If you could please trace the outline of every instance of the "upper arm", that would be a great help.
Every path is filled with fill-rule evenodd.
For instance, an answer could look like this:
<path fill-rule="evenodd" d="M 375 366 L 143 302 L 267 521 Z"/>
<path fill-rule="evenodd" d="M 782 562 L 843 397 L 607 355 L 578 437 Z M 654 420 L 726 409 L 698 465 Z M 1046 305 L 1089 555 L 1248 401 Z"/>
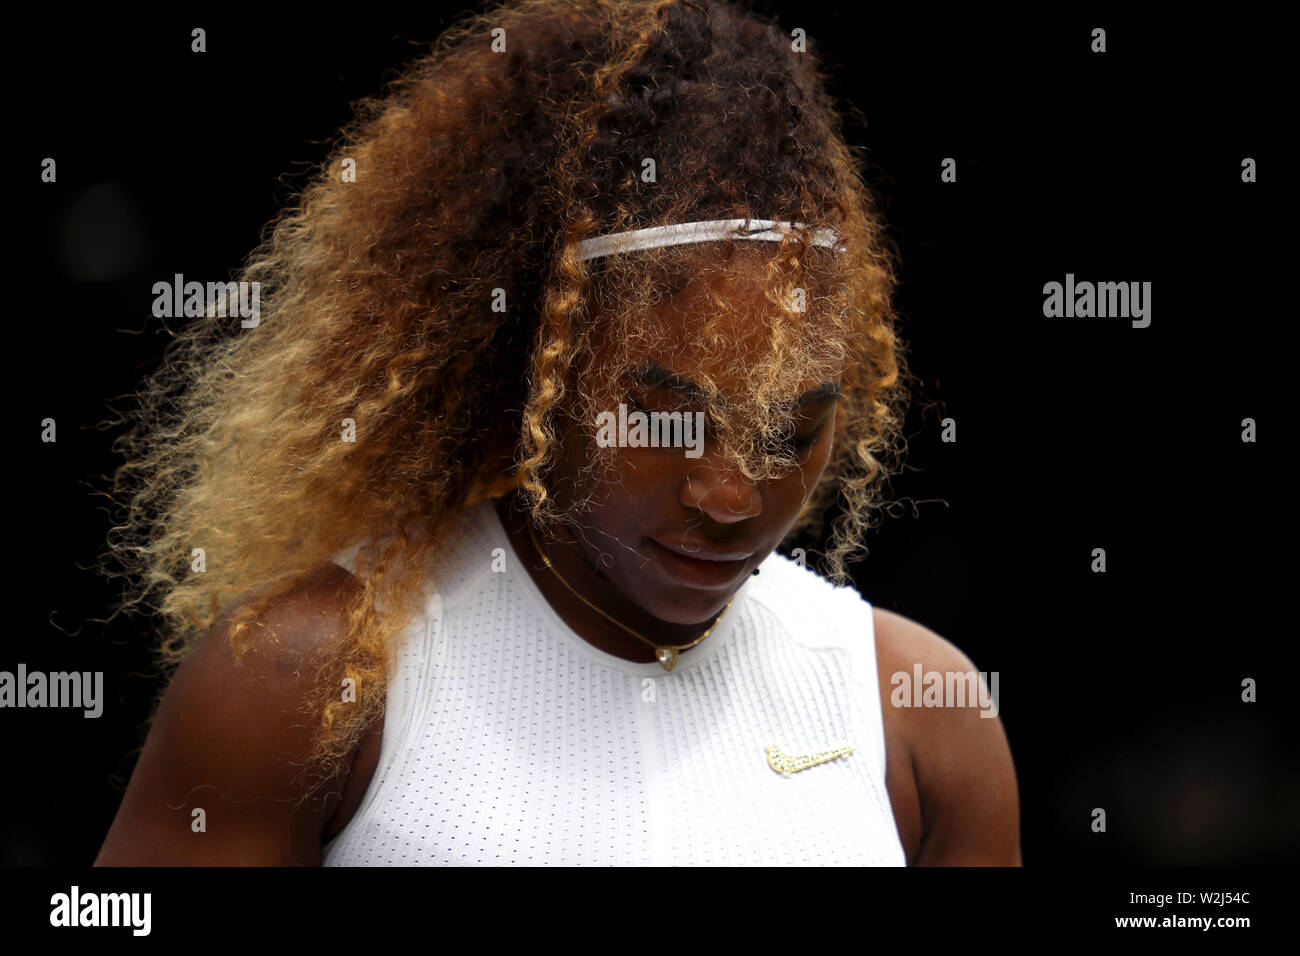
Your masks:
<path fill-rule="evenodd" d="M 303 802 L 307 787 L 302 765 L 313 749 L 314 729 L 300 709 L 310 693 L 338 693 L 332 686 L 317 683 L 315 664 L 321 649 L 341 634 L 345 596 L 353 581 L 348 572 L 331 565 L 273 604 L 255 625 L 273 631 L 277 640 L 257 641 L 238 662 L 229 645 L 229 614 L 213 625 L 177 670 L 163 697 L 120 807 L 95 863 L 99 865 L 312 865 L 320 863 L 320 833 L 337 798 L 337 779 Z M 197 808 L 203 810 L 204 828 L 197 828 Z"/>
<path fill-rule="evenodd" d="M 1019 802 L 1015 771 L 1006 735 L 996 708 L 981 707 L 977 699 L 956 707 L 957 700 L 945 699 L 946 706 L 899 706 L 897 715 L 910 751 L 921 812 L 922 832 L 916 865 L 1020 865 Z M 974 664 L 956 647 L 927 628 L 898 614 L 877 610 L 877 639 L 882 667 L 882 694 L 908 689 L 918 663 L 922 674 L 977 674 Z M 889 678 L 893 674 L 907 675 L 899 680 L 891 688 Z M 889 696 L 883 705 L 892 706 Z"/>

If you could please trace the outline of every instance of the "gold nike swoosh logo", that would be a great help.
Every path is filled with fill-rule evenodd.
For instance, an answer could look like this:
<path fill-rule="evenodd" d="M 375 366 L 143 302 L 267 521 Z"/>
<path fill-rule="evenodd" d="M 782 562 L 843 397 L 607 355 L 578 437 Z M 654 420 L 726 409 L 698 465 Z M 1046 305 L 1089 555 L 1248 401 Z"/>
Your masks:
<path fill-rule="evenodd" d="M 813 766 L 818 765 L 851 753 L 856 749 L 852 745 L 833 750 L 822 751 L 801 756 L 793 756 L 784 752 L 778 744 L 774 743 L 767 748 L 767 759 L 770 767 L 778 773 L 787 774 L 798 772 Z"/>

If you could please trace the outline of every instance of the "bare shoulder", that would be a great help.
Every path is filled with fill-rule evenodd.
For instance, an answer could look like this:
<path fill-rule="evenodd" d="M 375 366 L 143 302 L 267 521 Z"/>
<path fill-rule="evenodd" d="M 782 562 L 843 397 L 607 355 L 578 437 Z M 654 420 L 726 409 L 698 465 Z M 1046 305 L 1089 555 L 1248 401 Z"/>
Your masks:
<path fill-rule="evenodd" d="M 920 865 L 1020 865 L 1018 788 L 1010 749 L 997 707 L 996 677 L 981 674 L 965 652 L 933 630 L 903 615 L 873 606 L 880 691 L 886 721 L 906 750 L 921 819 L 919 845 L 914 862 Z"/>
<path fill-rule="evenodd" d="M 872 606 L 876 637 L 878 659 L 887 659 L 893 663 L 907 663 L 909 667 L 917 661 L 934 665 L 936 669 L 953 669 L 950 667 L 938 668 L 940 664 L 969 668 L 973 667 L 968 657 L 956 646 L 929 628 L 905 616 L 883 608 Z"/>
<path fill-rule="evenodd" d="M 357 582 L 347 570 L 332 564 L 320 567 L 289 592 L 272 601 L 252 625 L 262 631 L 245 654 L 237 658 L 230 643 L 233 608 L 215 622 L 176 671 L 162 699 L 120 807 L 97 859 L 96 865 L 309 865 L 319 862 L 321 829 L 338 798 L 336 781 L 306 802 L 301 799 L 307 788 L 301 766 L 314 748 L 314 732 L 301 707 L 311 693 L 324 692 L 315 665 L 330 644 L 344 636 L 346 605 Z"/>
<path fill-rule="evenodd" d="M 348 604 L 359 585 L 352 573 L 336 564 L 330 563 L 317 569 L 294 588 L 271 603 L 258 625 L 264 632 L 265 639 L 254 644 L 248 652 L 254 667 L 292 669 L 308 660 L 314 659 L 343 634 Z M 215 626 L 207 637 L 219 634 L 228 639 L 229 633 L 224 626 Z M 227 617 L 217 625 L 229 623 Z"/>

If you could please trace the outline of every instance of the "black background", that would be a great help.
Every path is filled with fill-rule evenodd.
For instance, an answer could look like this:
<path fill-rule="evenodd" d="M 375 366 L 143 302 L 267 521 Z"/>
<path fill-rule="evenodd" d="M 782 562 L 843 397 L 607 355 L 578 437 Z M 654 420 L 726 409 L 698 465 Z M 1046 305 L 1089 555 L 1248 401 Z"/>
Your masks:
<path fill-rule="evenodd" d="M 1281 183 L 1291 174 L 1277 145 L 1283 112 L 1276 23 L 1251 17 L 1172 21 L 1101 11 L 950 15 L 930 8 L 865 16 L 854 4 L 764 3 L 786 29 L 803 26 L 832 69 L 833 91 L 863 111 L 868 126 L 849 126 L 850 142 L 866 148 L 901 262 L 902 332 L 925 388 L 909 419 L 910 467 L 889 489 L 902 502 L 868 541 L 871 556 L 853 568 L 862 595 L 935 629 L 1000 678 L 1001 711 L 1019 776 L 1024 859 L 1027 867 L 1281 863 L 1300 848 L 1295 747 L 1284 720 L 1295 624 L 1280 611 L 1290 575 L 1291 475 L 1280 466 L 1295 417 L 1282 405 L 1293 307 Z M 421 54 L 463 4 L 427 3 L 410 16 L 239 16 L 226 10 L 80 18 L 73 32 L 52 8 L 10 37 L 26 60 L 10 103 L 10 283 L 8 408 L 13 411 L 9 634 L 0 669 L 105 671 L 105 714 L 96 721 L 65 710 L 0 711 L 6 750 L 0 864 L 84 866 L 94 858 L 118 805 L 152 692 L 146 621 L 99 625 L 118 593 L 89 569 L 107 528 L 92 488 L 117 462 L 107 451 L 114 433 L 94 428 L 156 364 L 166 340 L 150 313 L 153 283 L 176 274 L 223 278 L 235 270 L 361 96 L 373 94 L 393 68 Z M 1042 285 L 1072 272 L 1079 280 L 1152 282 L 1152 321 L 1044 319 Z M 1108 53 L 1089 52 L 1092 27 L 1108 29 Z M 957 419 L 957 444 L 938 441 L 944 414 Z M 40 183 L 40 159 L 58 160 L 58 183 Z M 207 29 L 208 53 L 190 53 L 192 27 Z M 1258 160 L 1259 183 L 1241 182 L 1242 158 Z M 939 181 L 942 158 L 958 160 L 958 182 Z M 39 442 L 42 419 L 58 421 L 58 443 Z M 1258 680 L 1259 703 L 1240 701 L 1243 678 Z M 1106 808 L 1108 832 L 1090 831 L 1092 808 Z M 1258 422 L 1259 442 L 1241 442 L 1242 419 Z M 1094 547 L 1106 548 L 1107 573 L 1090 571 Z"/>

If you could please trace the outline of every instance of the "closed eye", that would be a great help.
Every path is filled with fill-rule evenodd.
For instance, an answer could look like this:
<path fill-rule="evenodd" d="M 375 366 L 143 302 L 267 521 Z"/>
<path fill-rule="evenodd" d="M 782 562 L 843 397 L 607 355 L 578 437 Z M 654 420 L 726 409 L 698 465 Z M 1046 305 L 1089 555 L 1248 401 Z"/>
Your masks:
<path fill-rule="evenodd" d="M 820 426 L 811 433 L 805 436 L 794 436 L 777 442 L 778 447 L 783 447 L 792 451 L 803 453 L 812 448 L 820 439 L 824 430 L 824 426 Z"/>
<path fill-rule="evenodd" d="M 813 447 L 823 436 L 829 414 L 823 416 L 821 420 L 811 433 L 803 436 L 794 436 L 784 439 L 775 439 L 772 444 L 778 449 L 785 449 L 789 454 L 793 452 L 803 454 Z M 624 398 L 635 410 L 650 416 L 655 413 L 639 401 L 631 391 L 627 391 Z"/>

